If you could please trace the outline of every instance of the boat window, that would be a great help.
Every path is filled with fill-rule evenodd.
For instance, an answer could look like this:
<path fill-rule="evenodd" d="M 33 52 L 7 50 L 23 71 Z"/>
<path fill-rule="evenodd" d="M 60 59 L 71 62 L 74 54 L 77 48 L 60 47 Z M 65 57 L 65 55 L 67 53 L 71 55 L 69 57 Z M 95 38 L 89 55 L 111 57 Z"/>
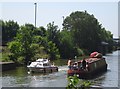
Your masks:
<path fill-rule="evenodd" d="M 41 66 L 42 66 L 42 64 L 38 64 Z"/>
<path fill-rule="evenodd" d="M 48 64 L 46 63 L 44 64 L 42 65 L 44 66 L 48 66 Z"/>

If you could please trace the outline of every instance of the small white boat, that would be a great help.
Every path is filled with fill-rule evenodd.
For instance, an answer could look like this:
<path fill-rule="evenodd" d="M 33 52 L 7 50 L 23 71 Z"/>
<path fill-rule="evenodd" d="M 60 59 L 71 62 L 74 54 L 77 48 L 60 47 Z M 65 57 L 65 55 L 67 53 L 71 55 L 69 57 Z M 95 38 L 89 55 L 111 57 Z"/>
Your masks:
<path fill-rule="evenodd" d="M 46 73 L 57 72 L 58 71 L 58 67 L 51 64 L 49 60 L 47 59 L 39 59 L 34 62 L 30 62 L 32 63 L 26 67 L 28 68 L 30 72 L 37 72 Z"/>

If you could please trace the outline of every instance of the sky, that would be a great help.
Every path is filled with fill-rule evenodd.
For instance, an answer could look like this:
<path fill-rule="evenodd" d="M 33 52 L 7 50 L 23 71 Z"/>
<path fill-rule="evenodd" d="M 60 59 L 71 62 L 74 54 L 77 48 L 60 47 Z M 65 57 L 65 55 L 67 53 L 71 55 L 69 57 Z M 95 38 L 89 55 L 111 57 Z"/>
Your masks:
<path fill-rule="evenodd" d="M 111 31 L 111 34 L 112 32 L 114 38 L 117 37 L 118 37 L 118 1 L 114 2 L 110 0 L 109 2 L 105 0 L 104 2 L 98 2 L 94 1 L 90 2 L 86 1 L 87 2 L 79 2 L 75 0 L 75 1 L 72 0 L 72 2 L 65 1 L 63 2 L 54 2 L 56 1 L 49 2 L 45 0 L 45 2 L 38 2 L 37 0 L 37 27 L 43 26 L 46 27 L 48 23 L 50 23 L 54 21 L 55 25 L 58 25 L 59 29 L 62 29 L 63 15 L 65 19 L 65 17 L 70 15 L 72 12 L 79 11 L 85 11 L 85 10 L 91 15 L 92 13 L 95 17 L 105 29 Z M 17 2 L 13 1 L 9 2 L 5 0 L 4 2 L 0 2 L 0 18 L 5 21 L 12 20 L 16 21 L 20 25 L 24 25 L 26 23 L 34 24 L 35 22 L 35 17 L 34 19 L 35 13 L 35 6 L 33 1 L 23 2 Z"/>

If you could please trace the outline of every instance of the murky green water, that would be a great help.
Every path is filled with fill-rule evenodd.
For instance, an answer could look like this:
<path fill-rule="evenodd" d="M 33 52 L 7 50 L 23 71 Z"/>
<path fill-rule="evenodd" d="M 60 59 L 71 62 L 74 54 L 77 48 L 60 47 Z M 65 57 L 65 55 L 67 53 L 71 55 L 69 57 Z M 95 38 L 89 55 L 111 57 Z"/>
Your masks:
<path fill-rule="evenodd" d="M 28 74 L 28 71 L 26 67 L 19 67 L 14 70 L 8 71 L 2 73 L 2 77 L 0 77 L 0 81 L 2 78 L 2 86 L 5 87 L 66 87 L 67 85 L 67 75 L 66 70 L 67 72 L 67 66 L 59 66 L 59 72 L 55 72 L 50 74 Z M 108 68 L 107 72 L 100 76 L 95 79 L 89 81 L 95 82 L 94 83 L 93 87 L 94 86 L 107 87 L 118 87 L 118 56 L 120 56 L 118 52 L 120 52 L 120 51 L 116 51 L 111 54 L 107 54 L 105 57 L 108 64 Z"/>

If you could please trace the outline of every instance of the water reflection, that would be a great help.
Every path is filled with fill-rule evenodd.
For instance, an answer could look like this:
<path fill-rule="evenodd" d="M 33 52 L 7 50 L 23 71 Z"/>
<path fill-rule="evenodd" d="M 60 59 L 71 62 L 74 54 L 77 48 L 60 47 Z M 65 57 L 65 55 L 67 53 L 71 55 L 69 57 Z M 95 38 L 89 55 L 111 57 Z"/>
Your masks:
<path fill-rule="evenodd" d="M 28 71 L 26 67 L 19 67 L 14 70 L 8 71 L 2 73 L 2 77 L 0 77 L 1 80 L 2 78 L 2 85 L 5 87 L 65 87 L 67 84 L 67 75 L 66 70 L 67 72 L 67 66 L 59 66 L 59 72 L 57 72 L 46 74 L 41 74 L 37 73 L 33 74 L 28 74 Z M 111 54 L 107 54 L 105 57 L 108 65 L 108 71 L 103 74 L 92 80 L 89 81 L 94 82 L 94 86 L 107 87 L 118 87 L 118 51 L 116 51 Z"/>

